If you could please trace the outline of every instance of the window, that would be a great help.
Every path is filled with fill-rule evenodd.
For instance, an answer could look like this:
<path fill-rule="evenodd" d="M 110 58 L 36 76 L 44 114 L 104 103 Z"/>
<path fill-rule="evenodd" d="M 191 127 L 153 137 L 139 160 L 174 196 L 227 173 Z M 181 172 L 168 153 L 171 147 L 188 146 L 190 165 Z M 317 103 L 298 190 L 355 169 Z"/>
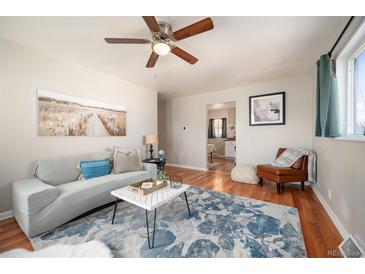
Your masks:
<path fill-rule="evenodd" d="M 208 138 L 226 138 L 227 136 L 227 118 L 222 118 L 218 119 L 209 119 Z"/>
<path fill-rule="evenodd" d="M 360 51 L 356 54 L 349 61 L 349 73 L 348 77 L 349 81 L 348 103 L 347 126 L 347 135 L 365 135 L 365 47 L 362 47 Z"/>
<path fill-rule="evenodd" d="M 360 141 L 365 142 L 365 56 L 365 20 L 360 20 L 356 21 L 358 25 L 354 25 L 354 30 L 344 44 L 336 58 L 336 74 L 337 78 L 340 112 L 340 116 L 341 136 L 336 138 L 339 140 Z"/>
<path fill-rule="evenodd" d="M 364 134 L 365 122 L 365 49 L 354 59 L 354 90 L 353 95 L 354 93 L 353 102 L 353 128 L 354 134 Z"/>
<path fill-rule="evenodd" d="M 223 128 L 223 119 L 214 119 L 213 126 L 214 134 L 215 138 L 222 138 Z"/>

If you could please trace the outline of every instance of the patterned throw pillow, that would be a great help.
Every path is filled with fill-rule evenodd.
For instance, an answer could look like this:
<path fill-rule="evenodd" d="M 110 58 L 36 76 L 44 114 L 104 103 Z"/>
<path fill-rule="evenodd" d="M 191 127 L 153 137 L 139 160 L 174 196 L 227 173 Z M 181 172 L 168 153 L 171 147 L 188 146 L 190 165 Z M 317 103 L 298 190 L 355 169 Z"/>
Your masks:
<path fill-rule="evenodd" d="M 120 152 L 116 152 L 114 159 L 114 167 L 113 169 L 115 174 L 130 172 L 142 170 L 141 164 L 138 152 L 135 149 L 134 151 L 127 153 L 119 151 Z"/>
<path fill-rule="evenodd" d="M 109 159 L 105 159 L 103 160 L 102 160 L 80 161 L 80 167 L 82 175 L 83 178 L 87 180 L 96 177 L 104 176 L 110 174 L 111 172 L 111 166 L 110 161 Z"/>

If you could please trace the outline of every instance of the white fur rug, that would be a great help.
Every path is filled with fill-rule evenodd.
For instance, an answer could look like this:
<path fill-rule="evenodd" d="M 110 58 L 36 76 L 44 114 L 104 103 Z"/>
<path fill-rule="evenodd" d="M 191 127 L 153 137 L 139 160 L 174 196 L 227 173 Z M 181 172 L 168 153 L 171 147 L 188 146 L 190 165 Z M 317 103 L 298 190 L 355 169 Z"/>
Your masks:
<path fill-rule="evenodd" d="M 42 249 L 38 251 L 30 251 L 23 249 L 14 249 L 0 254 L 0 257 L 5 258 L 68 258 L 109 258 L 113 257 L 113 256 L 109 248 L 103 243 L 99 241 L 90 241 L 85 243 L 74 245 L 65 245 L 63 244 L 55 245 Z"/>

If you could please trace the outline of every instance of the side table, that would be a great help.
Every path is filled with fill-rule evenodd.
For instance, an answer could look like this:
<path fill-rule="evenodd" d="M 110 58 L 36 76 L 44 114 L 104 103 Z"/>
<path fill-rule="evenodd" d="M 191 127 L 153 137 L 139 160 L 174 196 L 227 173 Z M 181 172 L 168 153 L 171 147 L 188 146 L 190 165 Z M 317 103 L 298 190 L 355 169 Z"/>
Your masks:
<path fill-rule="evenodd" d="M 146 159 L 142 161 L 145 163 L 152 163 L 157 165 L 158 172 L 159 171 L 164 171 L 165 166 L 166 162 L 166 159 L 164 158 L 153 158 L 151 159 Z"/>

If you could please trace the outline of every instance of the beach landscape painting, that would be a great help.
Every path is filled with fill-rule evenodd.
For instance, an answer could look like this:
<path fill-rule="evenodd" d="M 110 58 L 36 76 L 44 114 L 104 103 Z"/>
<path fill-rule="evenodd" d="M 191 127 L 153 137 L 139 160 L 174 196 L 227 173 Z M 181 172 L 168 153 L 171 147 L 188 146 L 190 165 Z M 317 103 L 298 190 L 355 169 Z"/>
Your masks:
<path fill-rule="evenodd" d="M 99 102 L 93 100 L 83 99 L 44 90 L 37 90 L 37 97 L 38 125 L 38 136 L 126 136 L 126 120 L 127 110 L 125 106 Z"/>

